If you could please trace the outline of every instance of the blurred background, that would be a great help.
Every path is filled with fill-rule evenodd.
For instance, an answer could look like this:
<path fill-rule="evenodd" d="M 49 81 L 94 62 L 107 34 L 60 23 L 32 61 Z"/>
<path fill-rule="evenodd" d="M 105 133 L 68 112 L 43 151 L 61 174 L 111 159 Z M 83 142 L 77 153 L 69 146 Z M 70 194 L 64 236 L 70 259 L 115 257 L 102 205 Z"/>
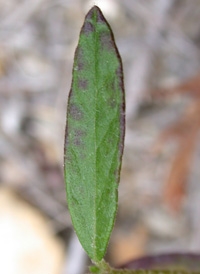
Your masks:
<path fill-rule="evenodd" d="M 1 272 L 6 274 L 81 274 L 88 271 L 89 260 L 79 244 L 73 230 L 66 202 L 63 174 L 63 153 L 67 98 L 70 87 L 73 56 L 78 40 L 78 35 L 86 13 L 94 4 L 99 5 L 113 29 L 116 41 L 123 60 L 127 103 L 127 122 L 125 148 L 119 194 L 119 207 L 115 225 L 111 238 L 106 257 L 112 265 L 118 266 L 132 259 L 148 254 L 158 254 L 168 252 L 200 252 L 200 167 L 200 144 L 199 140 L 200 118 L 200 0 L 101 0 L 97 1 L 81 0 L 0 0 L 0 230 L 0 262 Z"/>

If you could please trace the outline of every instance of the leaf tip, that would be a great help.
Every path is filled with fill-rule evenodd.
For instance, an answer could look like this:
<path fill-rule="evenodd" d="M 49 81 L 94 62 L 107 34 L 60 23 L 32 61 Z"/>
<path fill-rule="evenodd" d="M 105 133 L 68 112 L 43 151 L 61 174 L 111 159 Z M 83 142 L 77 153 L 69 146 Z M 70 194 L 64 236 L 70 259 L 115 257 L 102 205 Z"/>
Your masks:
<path fill-rule="evenodd" d="M 106 21 L 101 10 L 98 6 L 94 5 L 89 11 L 87 15 L 86 16 L 87 19 L 92 19 L 95 15 L 96 17 L 97 22 L 104 22 Z"/>

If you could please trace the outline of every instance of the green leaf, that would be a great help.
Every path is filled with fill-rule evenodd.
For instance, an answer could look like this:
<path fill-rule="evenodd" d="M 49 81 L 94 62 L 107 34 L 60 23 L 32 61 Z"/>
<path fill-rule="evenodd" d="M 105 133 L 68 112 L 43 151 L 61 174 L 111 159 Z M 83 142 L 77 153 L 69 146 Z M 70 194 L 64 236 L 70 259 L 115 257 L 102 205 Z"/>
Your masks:
<path fill-rule="evenodd" d="M 78 46 L 75 53 L 72 84 L 68 103 L 65 145 L 65 176 L 68 205 L 75 230 L 83 247 L 93 261 L 97 262 L 101 260 L 105 253 L 113 226 L 117 208 L 118 192 L 118 188 L 123 148 L 125 123 L 123 77 L 121 60 L 115 44 L 112 32 L 102 13 L 98 7 L 94 6 L 87 14 L 80 35 Z"/>

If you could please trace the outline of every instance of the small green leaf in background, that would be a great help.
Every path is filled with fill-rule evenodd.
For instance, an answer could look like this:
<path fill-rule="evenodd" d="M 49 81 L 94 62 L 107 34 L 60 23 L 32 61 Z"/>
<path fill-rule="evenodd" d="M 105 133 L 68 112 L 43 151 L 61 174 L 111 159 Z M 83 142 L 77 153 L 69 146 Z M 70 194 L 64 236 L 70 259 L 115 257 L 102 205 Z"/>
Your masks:
<path fill-rule="evenodd" d="M 94 262 L 99 262 L 104 256 L 113 226 L 117 208 L 118 192 L 118 188 L 123 148 L 125 123 L 123 77 L 121 60 L 115 44 L 112 32 L 102 13 L 98 7 L 94 6 L 87 14 L 80 35 L 78 46 L 75 53 L 72 84 L 68 103 L 65 145 L 65 177 L 68 205 L 75 230 L 83 247 Z"/>

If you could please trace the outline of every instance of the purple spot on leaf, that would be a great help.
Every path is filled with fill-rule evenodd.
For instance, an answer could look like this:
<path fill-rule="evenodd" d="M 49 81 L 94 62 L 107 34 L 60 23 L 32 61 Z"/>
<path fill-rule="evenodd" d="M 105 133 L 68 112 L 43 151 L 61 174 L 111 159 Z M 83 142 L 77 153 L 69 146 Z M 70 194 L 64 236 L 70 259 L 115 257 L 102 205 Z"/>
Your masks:
<path fill-rule="evenodd" d="M 102 13 L 99 8 L 96 9 L 97 13 L 97 23 L 105 23 L 106 21 Z"/>
<path fill-rule="evenodd" d="M 90 33 L 94 32 L 95 29 L 92 23 L 87 21 L 86 21 L 83 26 L 81 32 L 81 33 L 86 35 L 87 37 Z"/>
<path fill-rule="evenodd" d="M 104 48 L 108 50 L 114 50 L 114 42 L 109 32 L 102 32 L 100 35 L 100 40 L 102 48 Z"/>
<path fill-rule="evenodd" d="M 86 89 L 88 85 L 88 81 L 84 79 L 79 79 L 78 82 L 78 87 L 81 89 Z"/>
<path fill-rule="evenodd" d="M 83 137 L 86 135 L 84 131 L 79 129 L 75 129 L 74 132 L 73 142 L 75 146 L 79 146 L 83 145 Z"/>
<path fill-rule="evenodd" d="M 79 71 L 83 69 L 84 67 L 84 66 L 83 62 L 84 64 L 83 59 L 83 51 L 79 46 L 76 50 L 75 56 L 77 61 L 77 70 Z"/>
<path fill-rule="evenodd" d="M 83 118 L 83 114 L 81 110 L 74 104 L 72 104 L 71 103 L 69 112 L 70 114 L 72 119 L 77 120 L 81 120 Z"/>

